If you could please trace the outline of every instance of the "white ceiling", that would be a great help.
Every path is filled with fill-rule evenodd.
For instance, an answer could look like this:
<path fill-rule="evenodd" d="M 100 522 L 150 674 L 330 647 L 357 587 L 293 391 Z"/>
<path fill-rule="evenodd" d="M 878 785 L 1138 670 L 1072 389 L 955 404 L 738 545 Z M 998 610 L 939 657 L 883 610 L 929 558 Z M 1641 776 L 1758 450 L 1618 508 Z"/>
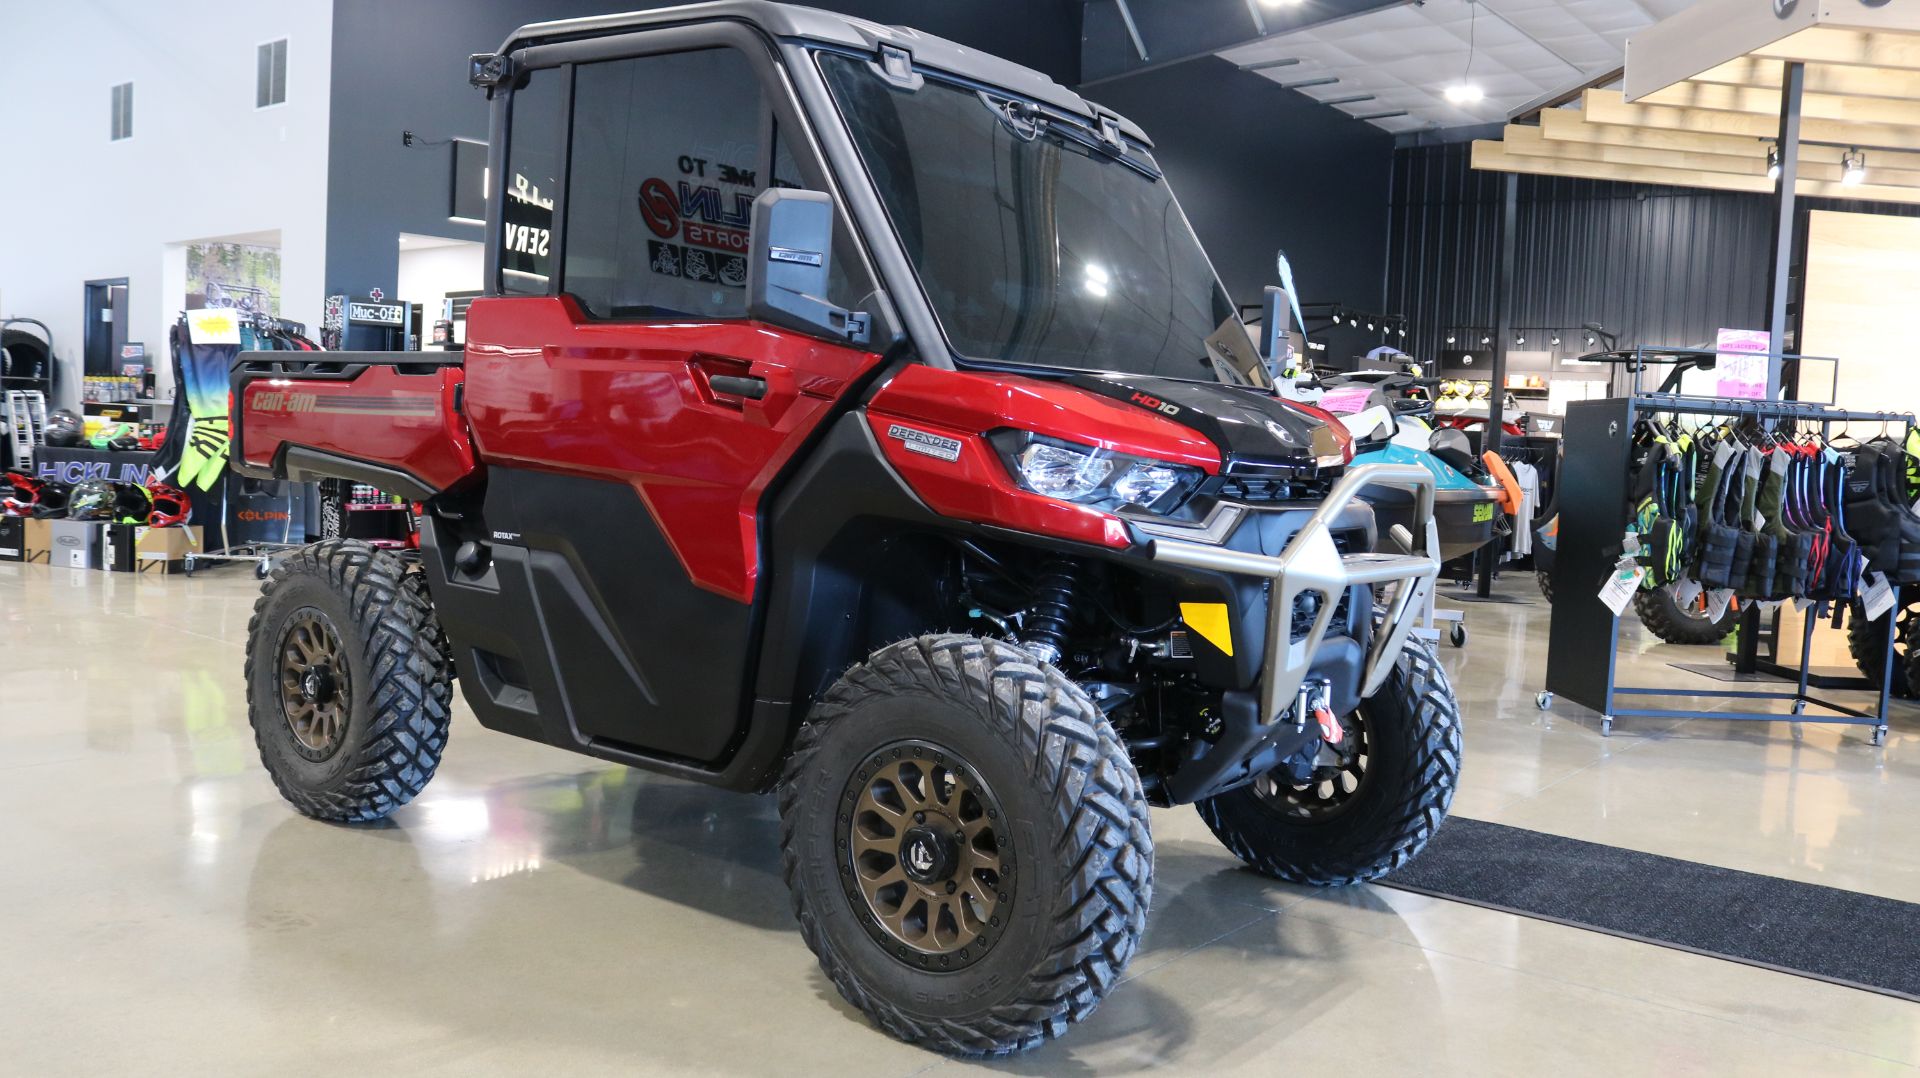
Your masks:
<path fill-rule="evenodd" d="M 1261 68 L 1258 73 L 1284 85 L 1334 78 L 1337 82 L 1298 87 L 1298 91 L 1357 117 L 1400 112 L 1407 114 L 1371 120 L 1377 126 L 1394 133 L 1507 121 L 1512 111 L 1539 98 L 1607 73 L 1622 65 L 1627 35 L 1688 7 L 1693 0 L 1426 0 L 1266 39 L 1218 54 L 1243 67 L 1296 59 L 1297 63 Z M 1470 80 L 1485 90 L 1485 99 L 1474 106 L 1449 104 L 1443 92 L 1468 71 L 1470 39 L 1473 43 Z"/>

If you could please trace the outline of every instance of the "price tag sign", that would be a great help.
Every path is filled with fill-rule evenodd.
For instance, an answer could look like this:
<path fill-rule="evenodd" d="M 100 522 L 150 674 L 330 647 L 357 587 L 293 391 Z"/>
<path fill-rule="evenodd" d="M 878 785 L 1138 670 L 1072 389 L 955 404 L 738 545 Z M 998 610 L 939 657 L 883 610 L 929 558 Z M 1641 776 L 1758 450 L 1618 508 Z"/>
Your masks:
<path fill-rule="evenodd" d="M 1639 536 L 1636 532 L 1628 531 L 1623 538 L 1623 551 L 1629 557 L 1635 557 L 1641 553 L 1642 547 Z"/>
<path fill-rule="evenodd" d="M 1877 620 L 1891 610 L 1894 604 L 1894 594 L 1892 584 L 1883 573 L 1868 573 L 1863 582 L 1861 600 L 1868 621 Z"/>
<path fill-rule="evenodd" d="M 1599 598 L 1617 617 L 1622 615 L 1646 576 L 1646 569 L 1624 561 L 1617 566 L 1599 593 Z"/>

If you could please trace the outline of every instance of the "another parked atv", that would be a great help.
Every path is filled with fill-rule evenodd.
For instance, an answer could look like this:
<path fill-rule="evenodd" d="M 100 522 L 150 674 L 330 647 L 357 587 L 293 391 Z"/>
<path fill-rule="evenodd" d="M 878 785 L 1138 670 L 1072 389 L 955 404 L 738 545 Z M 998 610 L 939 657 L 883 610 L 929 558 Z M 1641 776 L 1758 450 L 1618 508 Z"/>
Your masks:
<path fill-rule="evenodd" d="M 1142 938 L 1154 876 L 1148 808 L 1193 803 L 1224 844 L 1256 869 L 1286 880 L 1327 886 L 1377 878 L 1413 858 L 1446 816 L 1460 762 L 1460 723 L 1449 683 L 1407 616 L 1437 575 L 1433 473 L 1415 466 L 1348 467 L 1352 443 L 1329 415 L 1215 378 L 1203 341 L 1234 311 L 1136 127 L 1027 70 L 936 39 L 798 7 L 724 2 L 524 27 L 471 69 L 492 100 L 488 293 L 470 306 L 464 353 L 243 353 L 233 369 L 235 466 L 250 474 L 369 483 L 421 504 L 418 566 L 353 540 L 326 540 L 280 562 L 257 603 L 246 660 L 250 714 L 266 770 L 298 810 L 325 821 L 374 821 L 420 793 L 447 746 L 453 673 L 482 725 L 624 764 L 739 790 L 778 792 L 786 873 L 802 934 L 841 993 L 891 1034 L 947 1052 L 990 1055 L 1031 1047 L 1087 1015 L 1119 978 Z M 1408 490 L 1416 507 L 1392 554 L 1376 554 L 1369 488 Z"/>

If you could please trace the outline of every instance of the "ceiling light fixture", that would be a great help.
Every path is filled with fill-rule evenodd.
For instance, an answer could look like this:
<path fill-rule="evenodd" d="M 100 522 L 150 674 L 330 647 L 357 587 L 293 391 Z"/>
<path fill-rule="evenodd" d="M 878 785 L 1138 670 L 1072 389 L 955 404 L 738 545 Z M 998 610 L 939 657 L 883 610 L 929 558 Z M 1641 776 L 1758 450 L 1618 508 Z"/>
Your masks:
<path fill-rule="evenodd" d="M 1450 330 L 1445 342 L 1449 345 L 1453 345 L 1457 343 L 1457 334 Z"/>
<path fill-rule="evenodd" d="M 1780 150 L 1777 144 L 1769 144 L 1767 149 L 1768 177 L 1771 182 L 1778 182 L 1782 170 Z"/>
<path fill-rule="evenodd" d="M 1866 154 L 1856 147 L 1843 156 L 1843 173 L 1841 182 L 1845 186 L 1860 186 L 1866 181 Z"/>
<path fill-rule="evenodd" d="M 1556 348 L 1562 344 L 1562 337 L 1557 332 L 1552 335 L 1549 343 Z"/>
<path fill-rule="evenodd" d="M 1516 333 L 1515 338 L 1515 346 L 1524 346 L 1527 340 L 1524 333 Z"/>
<path fill-rule="evenodd" d="M 1305 0 L 1260 0 L 1262 6 L 1271 9 L 1275 9 L 1293 7 L 1298 7 Z"/>
<path fill-rule="evenodd" d="M 1482 87 L 1472 81 L 1471 72 L 1477 47 L 1477 22 L 1478 4 L 1469 0 L 1471 10 L 1469 34 L 1469 54 L 1465 70 L 1459 81 L 1445 88 L 1444 95 L 1448 102 L 1458 107 L 1463 107 L 1477 104 L 1484 100 L 1485 93 Z"/>
<path fill-rule="evenodd" d="M 1483 347 L 1491 344 L 1491 336 L 1483 333 L 1480 343 Z"/>

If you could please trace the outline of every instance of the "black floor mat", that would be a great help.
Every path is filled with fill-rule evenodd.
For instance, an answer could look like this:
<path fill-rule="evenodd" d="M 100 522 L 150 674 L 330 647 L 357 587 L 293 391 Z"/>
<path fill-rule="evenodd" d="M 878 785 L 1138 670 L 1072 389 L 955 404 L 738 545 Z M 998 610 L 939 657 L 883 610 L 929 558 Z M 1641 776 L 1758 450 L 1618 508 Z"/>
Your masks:
<path fill-rule="evenodd" d="M 1469 819 L 1452 818 L 1413 862 L 1380 883 L 1388 886 L 1920 1001 L 1920 905 L 1638 852 Z"/>

